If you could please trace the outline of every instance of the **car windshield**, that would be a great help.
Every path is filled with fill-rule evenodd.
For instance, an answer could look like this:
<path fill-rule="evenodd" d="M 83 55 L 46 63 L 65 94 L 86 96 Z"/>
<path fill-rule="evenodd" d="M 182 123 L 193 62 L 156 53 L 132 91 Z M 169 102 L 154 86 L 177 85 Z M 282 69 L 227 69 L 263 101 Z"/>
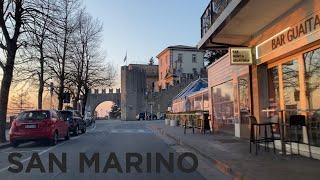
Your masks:
<path fill-rule="evenodd" d="M 25 111 L 27 112 L 22 112 L 17 118 L 17 120 L 38 120 L 49 119 L 50 117 L 50 112 L 48 111 Z"/>
<path fill-rule="evenodd" d="M 63 116 L 65 118 L 72 118 L 73 117 L 73 113 L 70 111 L 59 111 Z"/>

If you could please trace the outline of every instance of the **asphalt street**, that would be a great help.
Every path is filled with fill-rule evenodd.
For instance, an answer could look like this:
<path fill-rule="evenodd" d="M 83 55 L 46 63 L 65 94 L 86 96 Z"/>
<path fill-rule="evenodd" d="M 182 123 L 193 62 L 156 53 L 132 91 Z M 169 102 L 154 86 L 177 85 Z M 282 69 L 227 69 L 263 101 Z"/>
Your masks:
<path fill-rule="evenodd" d="M 230 179 L 230 177 L 226 176 L 221 173 L 202 158 L 197 156 L 199 163 L 196 171 L 189 173 L 183 172 L 178 166 L 178 157 L 185 152 L 189 152 L 188 150 L 178 146 L 172 142 L 146 127 L 146 121 L 140 121 L 128 122 L 112 120 L 106 121 L 98 121 L 88 128 L 87 132 L 78 136 L 74 136 L 68 141 L 61 140 L 56 146 L 51 147 L 47 145 L 39 143 L 29 143 L 23 144 L 16 148 L 11 147 L 6 149 L 0 149 L 0 180 L 16 180 L 20 179 L 27 180 L 62 179 L 77 180 L 88 179 L 92 180 L 97 179 L 128 179 L 151 180 L 164 179 L 168 180 L 173 179 L 194 180 L 209 179 Z M 134 167 L 131 167 L 131 172 L 126 172 L 126 153 L 139 153 L 143 158 L 140 167 L 142 172 L 138 172 Z M 169 172 L 162 163 L 160 167 L 160 172 L 156 172 L 156 153 L 158 153 L 167 160 L 169 159 L 169 154 L 173 152 L 174 162 L 173 172 Z M 62 172 L 54 163 L 53 172 L 49 172 L 49 154 L 54 155 L 61 161 L 64 152 L 66 156 L 66 168 L 67 172 Z M 80 172 L 80 153 L 83 153 L 90 159 L 94 154 L 98 154 L 98 160 L 90 167 L 84 164 L 84 172 Z M 21 158 L 15 157 L 14 159 L 20 161 L 23 165 L 23 169 L 17 173 L 9 172 L 8 168 L 12 168 L 17 169 L 17 166 L 9 163 L 8 157 L 14 153 L 21 153 Z M 122 173 L 116 168 L 109 167 L 108 171 L 104 171 L 105 164 L 108 164 L 108 160 L 110 153 L 114 153 L 119 162 Z M 40 172 L 41 168 L 32 167 L 29 172 L 26 172 L 31 164 L 35 165 L 40 161 L 29 161 L 32 155 L 39 155 L 42 164 L 45 172 Z M 189 157 L 183 160 L 183 167 L 188 168 L 192 166 L 193 162 Z M 99 164 L 99 168 L 95 169 L 97 164 Z M 138 159 L 132 158 L 133 162 Z M 151 158 L 146 157 L 150 154 Z"/>

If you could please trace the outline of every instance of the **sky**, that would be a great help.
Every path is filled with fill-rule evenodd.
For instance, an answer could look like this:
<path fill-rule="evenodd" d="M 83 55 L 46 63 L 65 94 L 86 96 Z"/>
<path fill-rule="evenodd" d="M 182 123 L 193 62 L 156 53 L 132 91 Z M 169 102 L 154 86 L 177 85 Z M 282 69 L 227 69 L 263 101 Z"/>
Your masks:
<path fill-rule="evenodd" d="M 158 63 L 156 56 L 168 46 L 179 45 L 183 45 L 196 46 L 200 39 L 200 18 L 210 0 L 83 0 L 83 3 L 87 10 L 93 17 L 98 19 L 103 23 L 102 48 L 107 51 L 107 60 L 113 64 L 118 72 L 117 82 L 114 88 L 120 88 L 120 67 L 127 64 L 123 61 L 127 51 L 127 63 L 139 63 L 146 64 L 152 56 L 156 64 Z M 107 115 L 106 110 L 111 108 L 111 102 L 105 102 L 96 108 L 99 114 L 103 116 Z M 45 104 L 51 102 L 47 90 L 44 96 Z M 29 97 L 36 102 L 36 91 Z M 15 92 L 10 94 L 17 94 Z"/>
<path fill-rule="evenodd" d="M 84 4 L 91 15 L 99 19 L 104 24 L 103 39 L 102 47 L 108 52 L 107 60 L 113 63 L 120 73 L 120 67 L 126 64 L 123 61 L 127 51 L 127 63 L 147 63 L 150 58 L 154 57 L 156 63 L 158 62 L 156 56 L 164 49 L 169 46 L 176 45 L 183 45 L 196 46 L 200 39 L 200 18 L 210 0 L 84 0 Z"/>

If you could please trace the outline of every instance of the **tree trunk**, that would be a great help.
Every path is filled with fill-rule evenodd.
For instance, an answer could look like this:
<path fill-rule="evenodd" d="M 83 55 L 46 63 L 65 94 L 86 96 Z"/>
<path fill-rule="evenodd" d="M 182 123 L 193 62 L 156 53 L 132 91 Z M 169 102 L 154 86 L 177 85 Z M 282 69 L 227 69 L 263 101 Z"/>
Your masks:
<path fill-rule="evenodd" d="M 82 112 L 82 114 L 85 114 L 85 109 L 87 101 L 87 99 L 89 91 L 88 89 L 85 89 L 85 92 L 83 96 Z M 92 114 L 91 114 L 92 116 L 94 115 Z"/>
<path fill-rule="evenodd" d="M 63 102 L 64 96 L 63 98 L 64 88 L 64 77 L 62 78 L 60 78 L 60 85 L 58 95 L 58 101 L 59 99 L 58 106 L 58 110 L 62 110 L 63 108 Z"/>
<path fill-rule="evenodd" d="M 40 69 L 41 67 L 39 77 L 39 83 L 38 98 L 38 109 L 42 109 L 43 96 L 44 86 L 44 62 L 43 55 L 41 55 L 40 60 Z"/>
<path fill-rule="evenodd" d="M 0 132 L 0 142 L 6 142 L 6 120 L 8 101 L 10 88 L 12 80 L 13 75 L 13 71 L 15 55 L 15 50 L 13 54 L 12 53 L 8 54 L 7 61 L 8 63 L 3 70 L 3 76 L 1 84 L 0 97 L 0 119 L 1 123 Z"/>

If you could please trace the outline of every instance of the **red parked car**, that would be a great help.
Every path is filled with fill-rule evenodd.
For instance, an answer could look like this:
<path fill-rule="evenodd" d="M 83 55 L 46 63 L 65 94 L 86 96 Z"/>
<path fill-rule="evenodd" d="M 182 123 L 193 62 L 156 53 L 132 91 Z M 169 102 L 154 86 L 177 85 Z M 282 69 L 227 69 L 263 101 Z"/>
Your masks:
<path fill-rule="evenodd" d="M 10 141 L 15 148 L 22 142 L 28 141 L 43 140 L 54 146 L 60 138 L 65 138 L 65 140 L 70 140 L 70 131 L 68 121 L 67 123 L 60 112 L 53 110 L 33 110 L 29 111 L 25 111 L 19 114 L 17 118 L 12 122 L 11 128 L 9 132 Z"/>

